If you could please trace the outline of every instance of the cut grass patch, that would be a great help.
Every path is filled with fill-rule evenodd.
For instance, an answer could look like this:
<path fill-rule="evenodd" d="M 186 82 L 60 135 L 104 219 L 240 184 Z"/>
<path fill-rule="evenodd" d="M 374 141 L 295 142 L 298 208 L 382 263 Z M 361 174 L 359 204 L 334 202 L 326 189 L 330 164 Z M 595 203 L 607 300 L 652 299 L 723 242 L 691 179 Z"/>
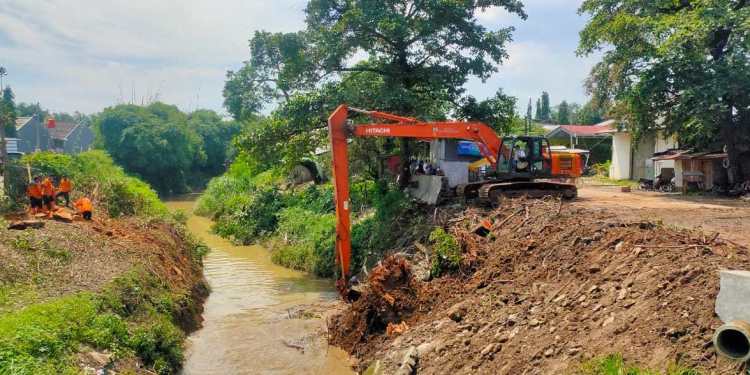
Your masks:
<path fill-rule="evenodd" d="M 657 371 L 627 364 L 621 354 L 613 354 L 603 357 L 598 357 L 583 363 L 575 374 L 580 375 L 701 375 L 700 372 L 694 369 L 690 369 L 676 365 L 669 366 L 666 372 Z"/>

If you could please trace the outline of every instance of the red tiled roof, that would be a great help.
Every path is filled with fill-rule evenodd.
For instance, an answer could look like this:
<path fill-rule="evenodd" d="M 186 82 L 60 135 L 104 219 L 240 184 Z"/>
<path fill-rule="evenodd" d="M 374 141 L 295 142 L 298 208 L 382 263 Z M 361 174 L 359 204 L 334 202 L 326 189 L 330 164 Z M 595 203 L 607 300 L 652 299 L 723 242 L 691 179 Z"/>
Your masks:
<path fill-rule="evenodd" d="M 55 128 L 49 129 L 50 136 L 54 139 L 65 140 L 70 134 L 80 124 L 65 122 L 56 122 Z"/>

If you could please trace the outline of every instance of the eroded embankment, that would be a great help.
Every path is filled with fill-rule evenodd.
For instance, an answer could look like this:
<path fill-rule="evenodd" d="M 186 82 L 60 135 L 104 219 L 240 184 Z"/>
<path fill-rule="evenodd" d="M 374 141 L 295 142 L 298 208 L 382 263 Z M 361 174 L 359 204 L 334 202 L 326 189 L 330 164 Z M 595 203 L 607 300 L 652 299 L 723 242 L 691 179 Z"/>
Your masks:
<path fill-rule="evenodd" d="M 385 373 L 395 373 L 409 348 L 416 348 L 417 374 L 465 373 L 510 374 L 579 373 L 581 364 L 592 358 L 620 352 L 628 362 L 660 371 L 676 364 L 710 373 L 738 373 L 741 366 L 717 357 L 710 340 L 713 332 L 721 323 L 714 313 L 720 269 L 750 269 L 748 250 L 726 242 L 717 234 L 670 228 L 647 222 L 624 222 L 605 211 L 569 207 L 553 200 L 516 201 L 496 210 L 469 209 L 461 212 L 443 212 L 441 223 L 459 241 L 464 256 L 459 273 L 427 282 L 416 281 L 405 261 L 392 258 L 373 270 L 362 298 L 330 322 L 332 342 L 345 348 L 360 360 L 362 370 L 378 359 Z M 476 236 L 471 229 L 487 218 L 493 223 L 487 237 Z M 430 259 L 430 248 L 425 254 L 416 254 L 416 259 Z"/>
<path fill-rule="evenodd" d="M 42 229 L 6 230 L 7 222 L 0 226 L 0 310 L 0 373 L 29 374 L 95 372 L 102 369 L 140 373 L 172 373 L 178 370 L 182 361 L 182 345 L 186 333 L 199 327 L 203 300 L 208 292 L 202 273 L 201 260 L 206 249 L 190 237 L 181 225 L 163 220 L 135 218 L 66 223 L 47 221 Z"/>

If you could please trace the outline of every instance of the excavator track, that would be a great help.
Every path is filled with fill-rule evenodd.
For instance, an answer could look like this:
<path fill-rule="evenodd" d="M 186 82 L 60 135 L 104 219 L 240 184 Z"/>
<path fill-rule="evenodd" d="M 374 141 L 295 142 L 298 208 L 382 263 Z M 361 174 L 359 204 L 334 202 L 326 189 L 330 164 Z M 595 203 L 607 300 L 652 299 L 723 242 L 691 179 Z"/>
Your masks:
<path fill-rule="evenodd" d="M 577 195 L 577 185 L 565 183 L 542 181 L 517 181 L 515 182 L 509 182 L 487 183 L 481 186 L 478 190 L 478 197 L 480 202 L 488 204 L 497 204 L 504 198 L 513 198 L 525 196 L 532 198 L 541 198 L 547 196 L 561 197 L 564 199 L 574 199 Z"/>

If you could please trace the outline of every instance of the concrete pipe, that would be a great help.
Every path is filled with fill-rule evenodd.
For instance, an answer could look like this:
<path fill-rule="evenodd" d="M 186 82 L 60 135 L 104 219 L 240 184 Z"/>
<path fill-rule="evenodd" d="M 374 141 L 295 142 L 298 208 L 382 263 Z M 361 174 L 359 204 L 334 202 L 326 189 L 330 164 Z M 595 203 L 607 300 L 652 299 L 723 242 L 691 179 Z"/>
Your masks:
<path fill-rule="evenodd" d="M 713 338 L 713 342 L 717 352 L 733 360 L 744 362 L 750 362 L 750 323 L 745 321 L 732 321 L 718 328 L 715 333 Z"/>

